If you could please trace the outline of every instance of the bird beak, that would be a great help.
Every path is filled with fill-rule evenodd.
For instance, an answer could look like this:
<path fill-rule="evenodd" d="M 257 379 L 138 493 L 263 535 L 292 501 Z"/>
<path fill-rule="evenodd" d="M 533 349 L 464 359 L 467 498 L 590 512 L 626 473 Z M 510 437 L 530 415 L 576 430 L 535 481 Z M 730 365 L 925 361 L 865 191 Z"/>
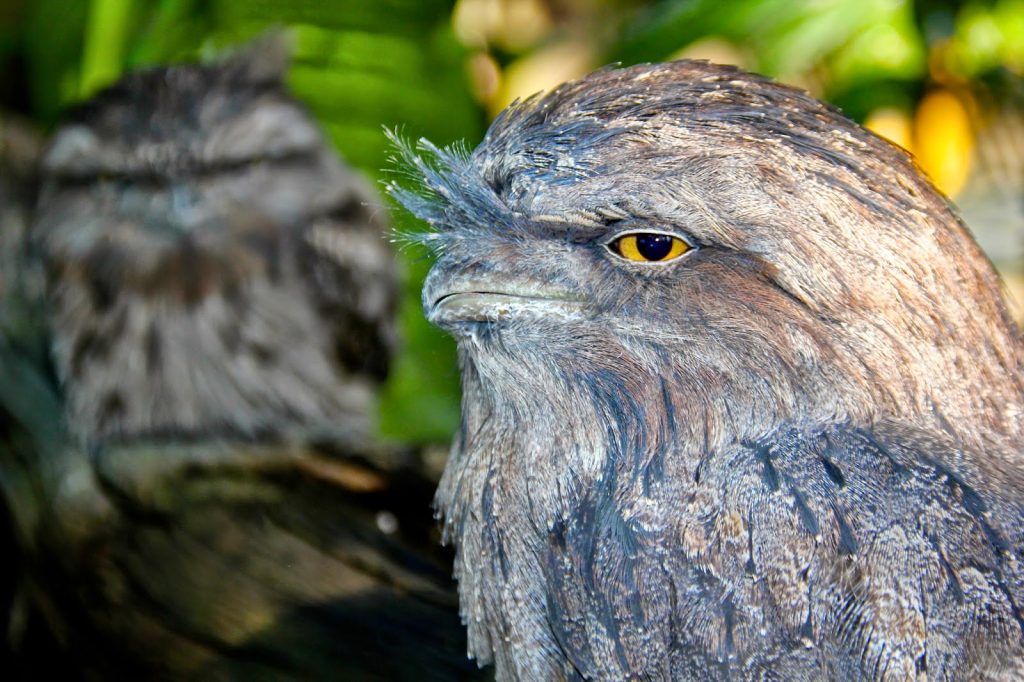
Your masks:
<path fill-rule="evenodd" d="M 434 267 L 424 286 L 423 303 L 426 317 L 433 324 L 443 327 L 455 326 L 460 323 L 473 322 L 496 323 L 515 318 L 541 315 L 578 313 L 583 308 L 581 300 L 568 291 L 531 281 L 511 281 L 504 278 L 481 276 L 470 277 L 451 275 L 443 269 Z"/>

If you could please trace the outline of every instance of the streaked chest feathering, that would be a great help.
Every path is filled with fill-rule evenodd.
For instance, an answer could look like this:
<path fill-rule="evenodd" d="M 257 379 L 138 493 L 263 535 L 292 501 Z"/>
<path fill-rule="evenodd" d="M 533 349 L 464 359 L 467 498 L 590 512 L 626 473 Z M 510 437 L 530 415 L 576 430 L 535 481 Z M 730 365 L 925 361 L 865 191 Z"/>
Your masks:
<path fill-rule="evenodd" d="M 396 198 L 431 227 L 419 237 L 437 253 L 422 296 L 427 318 L 450 332 L 458 342 L 463 382 L 463 422 L 436 498 L 448 537 L 456 545 L 461 607 L 474 658 L 495 664 L 498 679 L 847 680 L 1014 679 L 1024 673 L 1024 498 L 1022 345 L 1000 295 L 998 278 L 950 207 L 904 153 L 803 93 L 733 68 L 687 61 L 604 70 L 507 109 L 471 155 L 424 144 L 404 157 L 424 178 L 420 189 L 391 187 Z"/>
<path fill-rule="evenodd" d="M 367 431 L 374 392 L 385 376 L 393 347 L 397 281 L 381 203 L 366 181 L 341 163 L 310 116 L 283 88 L 280 70 L 238 59 L 212 66 L 181 66 L 132 74 L 85 105 L 56 134 L 43 160 L 43 184 L 33 235 L 48 272 L 54 355 L 67 400 L 69 427 L 80 437 L 96 440 L 162 435 L 189 437 L 264 435 L 309 428 L 351 433 Z"/>

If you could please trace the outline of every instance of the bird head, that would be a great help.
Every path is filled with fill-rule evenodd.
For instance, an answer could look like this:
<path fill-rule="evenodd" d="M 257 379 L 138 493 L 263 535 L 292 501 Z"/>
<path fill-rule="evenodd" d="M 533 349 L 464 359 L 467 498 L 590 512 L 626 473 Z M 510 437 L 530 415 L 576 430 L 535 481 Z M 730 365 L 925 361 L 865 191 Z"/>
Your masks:
<path fill-rule="evenodd" d="M 380 202 L 368 183 L 341 163 L 311 116 L 283 87 L 284 55 L 258 47 L 217 64 L 175 66 L 132 73 L 82 106 L 55 135 L 43 159 L 43 182 L 32 235 L 48 271 L 55 361 L 67 395 L 72 431 L 89 438 L 129 438 L 162 433 L 196 436 L 266 433 L 312 425 L 364 430 L 372 407 L 372 392 L 386 372 L 393 345 L 397 281 Z"/>
<path fill-rule="evenodd" d="M 775 635 L 752 624 L 788 611 L 787 647 L 796 643 L 798 623 L 829 622 L 798 599 L 824 593 L 813 574 L 832 572 L 854 592 L 886 581 L 803 560 L 799 546 L 838 546 L 842 533 L 821 539 L 787 525 L 811 497 L 827 509 L 829 474 L 811 453 L 817 475 L 773 468 L 770 452 L 793 452 L 792 433 L 869 432 L 877 425 L 903 421 L 904 433 L 936 435 L 971 446 L 1005 444 L 1021 435 L 1021 343 L 1000 296 L 997 277 L 947 203 L 903 152 L 805 94 L 733 68 L 687 61 L 602 71 L 507 109 L 471 154 L 424 145 L 421 156 L 406 151 L 426 189 L 395 189 L 396 197 L 433 228 L 421 237 L 438 255 L 423 291 L 425 314 L 457 339 L 463 379 L 463 417 L 436 499 L 457 552 L 455 570 L 472 656 L 496 663 L 498 679 L 599 678 L 707 676 L 734 654 L 747 665 Z M 993 472 L 1010 449 L 987 448 L 977 466 Z M 849 451 L 835 456 L 847 470 L 874 466 Z M 732 598 L 756 615 L 734 629 Z M 773 582 L 792 591 L 743 602 Z M 734 651 L 733 632 L 750 632 L 751 648 Z M 887 494 L 914 495 L 894 474 Z M 839 591 L 844 623 L 856 598 Z M 757 574 L 758 562 L 777 563 L 780 572 Z M 745 456 L 762 448 L 763 467 Z M 782 479 L 793 493 L 775 495 Z M 889 504 L 884 494 L 864 507 Z"/>
<path fill-rule="evenodd" d="M 455 334 L 475 396 L 518 397 L 523 405 L 615 384 L 613 401 L 637 399 L 645 385 L 664 386 L 676 397 L 675 411 L 700 424 L 695 439 L 757 436 L 781 420 L 867 422 L 883 414 L 922 420 L 971 440 L 1018 431 L 1021 421 L 1020 345 L 993 270 L 945 200 L 920 173 L 906 153 L 804 93 L 730 67 L 685 61 L 602 71 L 510 107 L 495 122 L 472 154 L 425 145 L 422 156 L 406 153 L 424 179 L 425 191 L 394 190 L 399 200 L 433 228 L 421 239 L 434 247 L 438 258 L 423 290 L 427 318 Z"/>

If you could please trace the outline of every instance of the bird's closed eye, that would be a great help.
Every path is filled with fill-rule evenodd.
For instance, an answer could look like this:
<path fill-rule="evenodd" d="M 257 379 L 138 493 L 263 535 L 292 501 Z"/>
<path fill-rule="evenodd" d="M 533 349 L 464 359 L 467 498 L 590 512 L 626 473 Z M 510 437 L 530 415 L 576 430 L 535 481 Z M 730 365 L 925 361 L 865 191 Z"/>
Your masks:
<path fill-rule="evenodd" d="M 677 259 L 690 251 L 693 247 L 681 238 L 669 234 L 652 232 L 635 232 L 622 235 L 607 244 L 608 248 L 617 255 L 627 260 L 638 262 L 665 262 Z"/>

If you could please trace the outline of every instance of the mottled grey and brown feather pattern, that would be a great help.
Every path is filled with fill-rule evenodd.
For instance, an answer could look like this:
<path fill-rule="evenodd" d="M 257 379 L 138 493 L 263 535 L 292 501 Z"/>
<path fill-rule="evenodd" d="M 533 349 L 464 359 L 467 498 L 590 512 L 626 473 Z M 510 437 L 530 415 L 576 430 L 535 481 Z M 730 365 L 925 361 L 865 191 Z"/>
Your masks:
<path fill-rule="evenodd" d="M 0 238 L 0 483 L 17 553 L 4 558 L 17 578 L 17 598 L 0 593 L 14 651 L 14 677 L 70 679 L 458 680 L 480 677 L 468 660 L 446 553 L 441 552 L 429 508 L 433 485 L 409 467 L 416 455 L 375 445 L 369 437 L 372 403 L 392 356 L 398 286 L 379 199 L 363 180 L 340 163 L 308 114 L 283 90 L 280 69 L 268 69 L 261 57 L 248 56 L 216 65 L 172 67 L 133 74 L 85 106 L 57 132 L 43 160 L 43 186 L 30 236 L 49 278 L 36 277 L 32 296 L 19 296 L 30 266 L 21 223 L 15 239 Z M 23 340 L 45 340 L 47 328 L 53 342 L 30 354 Z"/>
<path fill-rule="evenodd" d="M 471 156 L 427 146 L 425 159 L 407 155 L 425 176 L 425 191 L 394 190 L 399 199 L 434 228 L 423 238 L 439 255 L 422 295 L 428 317 L 452 331 L 458 342 L 463 375 L 463 423 L 436 498 L 457 551 L 456 570 L 472 656 L 496 663 L 498 679 L 735 679 L 800 680 L 1011 679 L 1024 673 L 1024 460 L 1021 455 L 1024 350 L 1000 295 L 997 276 L 947 204 L 902 152 L 804 94 L 730 67 L 680 62 L 599 72 L 505 111 Z M 672 233 L 695 248 L 669 263 L 627 263 L 606 245 L 627 231 Z"/>
<path fill-rule="evenodd" d="M 57 132 L 44 160 L 44 180 L 34 232 L 49 273 L 55 356 L 67 393 L 72 430 L 86 439 L 164 433 L 270 433 L 284 425 L 352 430 L 366 428 L 374 388 L 383 380 L 394 344 L 396 270 L 385 240 L 381 202 L 365 181 L 340 164 L 310 116 L 283 90 L 279 74 L 238 58 L 216 67 L 185 66 L 137 73 L 97 97 Z"/>

